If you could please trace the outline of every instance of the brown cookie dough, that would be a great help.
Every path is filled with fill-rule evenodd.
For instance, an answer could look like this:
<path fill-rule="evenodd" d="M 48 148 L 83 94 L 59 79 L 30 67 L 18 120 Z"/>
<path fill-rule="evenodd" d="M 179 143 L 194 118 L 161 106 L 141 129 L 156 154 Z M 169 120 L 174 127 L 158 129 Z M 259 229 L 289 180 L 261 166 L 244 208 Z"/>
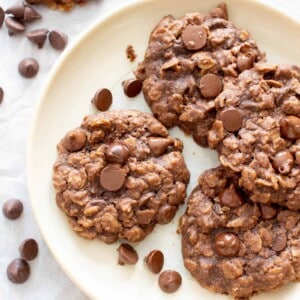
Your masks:
<path fill-rule="evenodd" d="M 198 13 L 187 14 L 179 19 L 169 16 L 164 17 L 151 33 L 148 47 L 143 61 L 136 71 L 136 76 L 143 81 L 143 90 L 145 98 L 155 116 L 168 128 L 178 126 L 187 133 L 192 135 L 197 143 L 203 146 L 207 146 L 207 132 L 214 120 L 215 112 L 214 98 L 222 91 L 224 85 L 229 78 L 237 77 L 240 72 L 253 66 L 254 62 L 263 60 L 264 56 L 259 50 L 255 42 L 245 29 L 237 29 L 232 23 L 227 20 L 227 12 L 226 5 L 222 4 L 205 16 Z"/>
<path fill-rule="evenodd" d="M 98 238 L 107 243 L 111 243 L 122 237 L 134 243 L 143 239 L 153 230 L 155 224 L 165 224 L 170 222 L 176 213 L 178 206 L 183 203 L 186 195 L 186 186 L 189 180 L 189 174 L 181 153 L 183 148 L 182 142 L 169 136 L 165 127 L 151 115 L 137 111 L 111 111 L 85 117 L 80 128 L 69 131 L 57 146 L 58 156 L 53 169 L 53 182 L 56 192 L 56 203 L 67 215 L 74 230 L 81 236 L 89 239 Z"/>
<path fill-rule="evenodd" d="M 277 206 L 267 206 L 262 204 L 252 203 L 238 186 L 238 178 L 236 173 L 232 173 L 222 167 L 205 171 L 199 178 L 198 185 L 191 194 L 186 212 L 181 218 L 182 250 L 185 266 L 202 286 L 212 291 L 230 295 L 237 299 L 246 298 L 263 291 L 274 291 L 290 281 L 300 281 L 300 212 L 291 211 Z"/>
<path fill-rule="evenodd" d="M 292 66 L 258 63 L 253 69 L 244 71 L 234 83 L 227 83 L 223 91 L 215 100 L 218 111 L 215 122 L 208 134 L 209 147 L 218 149 L 221 163 L 232 170 L 241 174 L 239 181 L 240 186 L 247 191 L 252 201 L 266 204 L 275 203 L 286 206 L 292 210 L 300 210 L 300 75 L 299 68 Z"/>

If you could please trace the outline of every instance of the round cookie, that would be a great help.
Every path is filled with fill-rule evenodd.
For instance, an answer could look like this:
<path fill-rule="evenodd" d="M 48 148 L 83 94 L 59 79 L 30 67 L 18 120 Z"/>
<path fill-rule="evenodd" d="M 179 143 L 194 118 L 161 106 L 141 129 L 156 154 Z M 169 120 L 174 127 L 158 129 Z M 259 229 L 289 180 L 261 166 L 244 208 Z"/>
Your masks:
<path fill-rule="evenodd" d="M 189 181 L 189 172 L 186 167 L 182 154 L 183 145 L 181 141 L 170 137 L 165 127 L 151 115 L 137 111 L 111 111 L 85 117 L 80 127 L 67 133 L 57 146 L 58 156 L 53 169 L 53 182 L 56 192 L 56 202 L 68 217 L 73 228 L 80 236 L 90 239 L 98 238 L 107 243 L 111 243 L 122 237 L 134 243 L 143 239 L 153 230 L 155 224 L 165 224 L 170 222 L 175 215 L 179 205 L 183 203 L 186 195 L 186 186 Z"/>
<path fill-rule="evenodd" d="M 239 181 L 240 186 L 247 191 L 252 201 L 266 204 L 275 203 L 286 206 L 292 210 L 300 210 L 300 75 L 299 68 L 293 66 L 266 64 L 256 64 L 254 68 L 241 73 L 235 84 L 229 83 L 215 100 L 218 111 L 215 122 L 208 134 L 208 141 L 211 148 L 217 149 L 222 165 L 236 172 L 241 173 Z"/>
<path fill-rule="evenodd" d="M 198 185 L 191 194 L 186 212 L 181 218 L 180 230 L 182 235 L 182 252 L 185 266 L 202 286 L 212 291 L 224 294 L 228 294 L 238 299 L 247 298 L 257 293 L 267 291 L 274 291 L 290 281 L 300 281 L 300 213 L 275 206 L 267 206 L 262 204 L 252 203 L 238 186 L 238 176 L 222 167 L 205 171 L 199 178 Z"/>
<path fill-rule="evenodd" d="M 203 146 L 207 146 L 207 132 L 214 120 L 215 114 L 214 98 L 221 92 L 224 84 L 229 80 L 233 80 L 240 72 L 253 66 L 254 62 L 264 60 L 264 56 L 259 50 L 255 42 L 247 31 L 243 29 L 237 29 L 232 23 L 227 20 L 227 9 L 225 4 L 221 4 L 205 16 L 198 13 L 187 14 L 179 19 L 169 16 L 164 17 L 151 33 L 147 50 L 143 62 L 139 64 L 136 74 L 137 78 L 143 81 L 143 90 L 145 98 L 155 116 L 168 128 L 178 126 L 188 134 L 193 135 L 194 141 Z"/>

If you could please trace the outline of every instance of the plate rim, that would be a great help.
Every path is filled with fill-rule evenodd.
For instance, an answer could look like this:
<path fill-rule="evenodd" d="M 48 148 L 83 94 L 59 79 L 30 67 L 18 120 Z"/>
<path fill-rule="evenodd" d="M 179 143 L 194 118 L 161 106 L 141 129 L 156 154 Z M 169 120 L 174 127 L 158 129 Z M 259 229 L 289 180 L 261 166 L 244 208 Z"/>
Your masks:
<path fill-rule="evenodd" d="M 65 61 L 67 61 L 69 56 L 84 40 L 88 36 L 101 25 L 120 14 L 137 7 L 142 6 L 147 3 L 157 3 L 161 0 L 134 0 L 129 3 L 121 4 L 117 9 L 111 8 L 100 17 L 95 20 L 72 41 L 58 58 L 46 76 L 45 82 L 42 86 L 40 91 L 37 97 L 37 101 L 34 108 L 30 122 L 29 131 L 26 144 L 25 164 L 26 176 L 26 183 L 29 199 L 34 217 L 36 221 L 42 237 L 51 254 L 61 269 L 76 287 L 86 296 L 93 299 L 91 294 L 84 284 L 81 283 L 68 269 L 60 258 L 57 252 L 55 252 L 50 241 L 47 238 L 35 204 L 33 193 L 34 186 L 32 178 L 32 172 L 31 159 L 33 156 L 33 142 L 37 126 L 38 126 L 38 117 L 45 101 L 46 101 L 46 96 L 52 83 L 55 79 L 56 75 L 60 70 Z M 257 5 L 258 9 L 262 8 L 270 10 L 274 13 L 297 24 L 300 28 L 300 20 L 285 11 L 282 11 L 277 7 L 272 4 L 264 3 L 259 0 L 239 0 L 253 5 Z M 226 0 L 220 0 L 220 2 L 226 2 Z"/>

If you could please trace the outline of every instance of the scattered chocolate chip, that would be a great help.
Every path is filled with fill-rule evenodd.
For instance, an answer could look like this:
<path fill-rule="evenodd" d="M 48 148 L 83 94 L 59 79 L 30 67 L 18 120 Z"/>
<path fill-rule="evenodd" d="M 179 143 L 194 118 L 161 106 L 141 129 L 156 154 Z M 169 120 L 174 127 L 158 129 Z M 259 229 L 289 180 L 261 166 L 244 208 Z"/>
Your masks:
<path fill-rule="evenodd" d="M 264 220 L 269 220 L 276 216 L 277 212 L 276 209 L 271 206 L 268 205 L 260 204 L 261 211 L 261 215 Z"/>
<path fill-rule="evenodd" d="M 198 50 L 202 48 L 206 45 L 207 39 L 207 35 L 206 31 L 202 26 L 196 25 L 188 25 L 184 30 L 182 33 L 182 39 L 184 44 L 187 49 L 192 50 Z"/>
<path fill-rule="evenodd" d="M 107 147 L 105 153 L 106 160 L 111 163 L 117 163 L 124 164 L 127 159 L 129 154 L 129 150 L 128 149 L 125 145 L 115 142 L 114 142 Z"/>
<path fill-rule="evenodd" d="M 126 53 L 127 57 L 130 61 L 131 62 L 133 62 L 135 60 L 137 56 L 134 49 L 132 45 L 128 45 L 126 49 Z"/>
<path fill-rule="evenodd" d="M 238 207 L 243 203 L 243 199 L 242 195 L 238 192 L 234 186 L 235 185 L 232 185 L 228 188 L 226 188 L 220 192 L 219 197 L 220 203 L 225 206 L 231 207 L 233 208 Z"/>
<path fill-rule="evenodd" d="M 181 285 L 182 281 L 181 275 L 176 271 L 170 270 L 166 270 L 159 275 L 158 282 L 160 287 L 164 292 L 168 293 L 172 293 L 177 291 Z"/>
<path fill-rule="evenodd" d="M 12 199 L 5 201 L 2 208 L 3 213 L 6 218 L 13 220 L 19 218 L 21 214 L 23 211 L 23 205 L 21 201 L 16 199 Z"/>
<path fill-rule="evenodd" d="M 159 156 L 163 154 L 166 150 L 170 144 L 170 142 L 168 139 L 159 137 L 149 137 L 148 139 L 148 143 L 150 148 L 154 155 Z"/>
<path fill-rule="evenodd" d="M 157 214 L 157 222 L 160 224 L 166 224 L 170 222 L 174 217 L 176 213 L 176 209 L 177 210 L 175 206 L 172 206 L 167 204 L 163 206 L 159 209 L 159 210 Z"/>
<path fill-rule="evenodd" d="M 6 9 L 5 13 L 8 14 L 12 14 L 15 18 L 19 19 L 23 19 L 24 15 L 24 12 L 25 8 L 24 3 L 20 1 L 21 2 L 18 2 Z"/>
<path fill-rule="evenodd" d="M 26 5 L 24 11 L 24 15 L 23 19 L 24 23 L 28 23 L 34 21 L 38 19 L 41 19 L 42 17 L 39 13 L 30 6 Z"/>
<path fill-rule="evenodd" d="M 21 75 L 26 78 L 30 78 L 35 77 L 39 70 L 39 64 L 35 59 L 31 58 L 25 58 L 19 63 L 18 68 L 20 75 Z"/>
<path fill-rule="evenodd" d="M 294 162 L 294 159 L 292 154 L 288 151 L 281 151 L 276 154 L 273 161 L 273 167 L 282 174 L 288 174 L 291 170 L 293 166 Z"/>
<path fill-rule="evenodd" d="M 124 92 L 128 97 L 132 98 L 136 96 L 141 92 L 142 88 L 142 81 L 138 79 L 127 79 L 129 80 L 125 80 L 122 84 L 123 84 L 123 88 Z"/>
<path fill-rule="evenodd" d="M 123 185 L 125 181 L 126 176 L 125 172 L 122 168 L 117 165 L 109 165 L 107 166 L 101 170 L 100 177 L 100 183 L 102 187 L 108 191 L 117 191 L 122 188 Z"/>
<path fill-rule="evenodd" d="M 62 50 L 66 47 L 68 40 L 68 36 L 64 33 L 62 31 L 56 30 L 54 30 L 50 32 L 49 37 L 49 41 L 53 48 L 57 50 Z"/>
<path fill-rule="evenodd" d="M 17 19 L 13 17 L 7 17 L 5 20 L 5 24 L 8 30 L 9 35 L 11 35 L 21 33 L 25 31 L 25 27 L 23 23 L 22 23 Z"/>
<path fill-rule="evenodd" d="M 239 109 L 233 108 L 228 108 L 220 113 L 220 119 L 223 123 L 224 128 L 230 132 L 234 132 L 239 130 L 242 126 L 243 122 L 243 117 Z"/>
<path fill-rule="evenodd" d="M 237 59 L 237 66 L 239 71 L 241 72 L 248 69 L 252 68 L 254 64 L 255 60 L 255 55 L 251 52 L 247 52 L 249 53 L 241 54 L 239 55 Z"/>
<path fill-rule="evenodd" d="M 287 239 L 286 235 L 283 233 L 277 233 L 279 234 L 274 234 L 273 238 L 273 242 L 272 249 L 275 251 L 281 251 L 286 247 Z"/>
<path fill-rule="evenodd" d="M 5 16 L 4 9 L 3 11 L 2 7 L 0 7 L 0 28 L 1 28 L 4 22 Z"/>
<path fill-rule="evenodd" d="M 154 274 L 159 274 L 163 267 L 164 261 L 164 257 L 163 253 L 159 250 L 153 250 L 146 256 L 144 260 L 151 272 L 156 273 Z"/>
<path fill-rule="evenodd" d="M 105 88 L 102 88 L 97 91 L 92 101 L 98 110 L 102 111 L 106 111 L 111 106 L 112 102 L 112 95 L 111 91 Z"/>
<path fill-rule="evenodd" d="M 240 248 L 240 241 L 238 237 L 235 234 L 231 233 L 221 233 L 216 237 L 215 242 L 215 249 L 216 251 L 219 255 L 227 257 L 236 255 L 239 252 Z"/>
<path fill-rule="evenodd" d="M 28 261 L 29 260 L 33 260 L 38 254 L 38 246 L 37 242 L 33 239 L 26 239 L 20 244 L 19 249 L 20 254 L 22 258 Z"/>
<path fill-rule="evenodd" d="M 200 80 L 200 90 L 202 95 L 207 98 L 212 98 L 218 96 L 222 90 L 223 86 L 222 81 L 219 76 L 218 76 L 214 74 L 205 74 Z"/>
<path fill-rule="evenodd" d="M 11 282 L 19 284 L 24 282 L 29 278 L 30 272 L 30 267 L 26 260 L 22 259 L 15 259 L 8 265 L 7 270 L 7 276 L 8 278 Z"/>
<path fill-rule="evenodd" d="M 28 40 L 37 45 L 40 50 L 43 47 L 47 37 L 48 31 L 47 29 L 36 29 L 38 30 L 34 30 L 27 33 L 26 36 L 28 39 Z"/>
<path fill-rule="evenodd" d="M 65 135 L 63 142 L 63 146 L 70 152 L 73 152 L 82 150 L 85 146 L 87 142 L 87 137 L 83 130 L 79 129 L 75 129 L 70 131 Z"/>
<path fill-rule="evenodd" d="M 138 259 L 138 255 L 134 248 L 131 245 L 124 243 L 122 244 L 121 244 L 117 250 L 119 255 L 118 258 L 118 263 L 121 265 L 125 265 L 125 264 L 129 265 L 133 265 L 137 263 Z"/>
<path fill-rule="evenodd" d="M 280 126 L 281 134 L 284 138 L 293 139 L 299 139 L 300 137 L 300 118 L 299 118 L 295 116 L 285 116 L 287 117 L 283 117 L 280 121 Z"/>
<path fill-rule="evenodd" d="M 4 92 L 2 88 L 0 86 L 0 105 L 3 101 L 4 95 Z"/>

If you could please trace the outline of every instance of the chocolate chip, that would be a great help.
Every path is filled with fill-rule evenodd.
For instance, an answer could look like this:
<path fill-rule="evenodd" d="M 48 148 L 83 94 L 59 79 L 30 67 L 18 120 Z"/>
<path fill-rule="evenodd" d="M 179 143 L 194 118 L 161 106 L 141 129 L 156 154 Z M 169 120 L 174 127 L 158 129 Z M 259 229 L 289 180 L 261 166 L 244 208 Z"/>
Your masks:
<path fill-rule="evenodd" d="M 1 28 L 4 22 L 5 16 L 4 9 L 3 11 L 2 7 L 0 7 L 0 28 Z"/>
<path fill-rule="evenodd" d="M 249 53 L 242 54 L 238 56 L 237 61 L 237 66 L 239 71 L 241 72 L 248 69 L 252 68 L 254 64 L 255 60 L 255 55 L 251 52 L 247 52 Z"/>
<path fill-rule="evenodd" d="M 154 155 L 159 156 L 163 154 L 166 150 L 170 144 L 170 142 L 168 139 L 159 137 L 149 137 L 148 139 L 148 143 L 150 148 Z"/>
<path fill-rule="evenodd" d="M 170 222 L 174 217 L 176 213 L 176 209 L 177 210 L 175 206 L 171 206 L 166 204 L 167 205 L 162 206 L 159 210 L 157 216 L 157 222 L 160 224 L 166 224 Z"/>
<path fill-rule="evenodd" d="M 205 29 L 201 26 L 197 25 L 188 25 L 184 30 L 182 33 L 182 39 L 184 44 L 187 49 L 192 50 L 198 50 L 202 48 L 206 45 L 207 38 L 207 34 Z"/>
<path fill-rule="evenodd" d="M 16 199 L 12 199 L 5 201 L 2 208 L 3 213 L 6 218 L 13 220 L 19 218 L 21 214 L 23 211 L 23 205 L 21 201 Z"/>
<path fill-rule="evenodd" d="M 5 20 L 5 24 L 8 29 L 9 34 L 11 35 L 21 33 L 25 31 L 25 27 L 23 23 L 22 23 L 17 19 L 13 17 L 7 17 Z"/>
<path fill-rule="evenodd" d="M 23 259 L 15 259 L 8 265 L 7 270 L 7 276 L 8 278 L 11 282 L 19 284 L 24 282 L 29 278 L 30 272 L 30 267 L 28 263 Z"/>
<path fill-rule="evenodd" d="M 162 252 L 158 250 L 153 250 L 146 256 L 144 260 L 151 272 L 156 273 L 154 274 L 159 274 L 162 269 L 164 262 L 164 256 Z"/>
<path fill-rule="evenodd" d="M 117 163 L 124 164 L 127 159 L 129 154 L 129 150 L 128 149 L 125 145 L 115 142 L 114 142 L 107 147 L 105 152 L 106 160 L 111 163 Z"/>
<path fill-rule="evenodd" d="M 73 152 L 82 150 L 85 146 L 87 142 L 87 137 L 84 131 L 80 129 L 76 129 L 69 131 L 65 136 L 63 141 L 63 145 L 69 152 Z"/>
<path fill-rule="evenodd" d="M 107 166 L 101 170 L 100 177 L 100 183 L 102 187 L 108 191 L 117 191 L 122 188 L 124 184 L 126 176 L 125 171 L 117 165 L 109 165 Z"/>
<path fill-rule="evenodd" d="M 273 237 L 273 243 L 272 248 L 274 251 L 278 251 L 278 252 L 283 250 L 286 246 L 287 242 L 287 238 L 285 234 L 282 232 L 278 232 L 280 233 L 275 233 Z"/>
<path fill-rule="evenodd" d="M 31 7 L 26 5 L 24 11 L 24 15 L 23 20 L 26 24 L 27 23 L 34 21 L 38 19 L 41 19 L 42 17 L 38 12 Z"/>
<path fill-rule="evenodd" d="M 269 220 L 276 216 L 277 212 L 276 209 L 271 206 L 262 204 L 260 204 L 261 210 L 261 215 L 264 220 Z"/>
<path fill-rule="evenodd" d="M 122 84 L 123 84 L 123 88 L 124 92 L 127 96 L 131 98 L 136 96 L 141 92 L 142 88 L 142 81 L 138 79 L 127 79 L 129 80 L 125 80 Z"/>
<path fill-rule="evenodd" d="M 287 116 L 280 119 L 280 128 L 281 134 L 284 138 L 291 139 L 299 139 L 300 137 L 300 118 L 299 118 L 295 116 Z"/>
<path fill-rule="evenodd" d="M 35 77 L 39 70 L 39 64 L 35 59 L 31 58 L 24 58 L 19 64 L 18 68 L 20 75 L 21 75 L 26 78 L 30 78 Z"/>
<path fill-rule="evenodd" d="M 288 151 L 281 151 L 276 154 L 273 161 L 273 167 L 282 174 L 288 174 L 291 170 L 293 166 L 294 162 L 294 159 L 292 154 Z"/>
<path fill-rule="evenodd" d="M 239 130 L 242 126 L 243 122 L 243 117 L 240 111 L 241 110 L 239 110 L 235 108 L 228 108 L 220 113 L 220 119 L 223 123 L 224 128 L 230 132 L 234 132 Z"/>
<path fill-rule="evenodd" d="M 26 36 L 28 39 L 28 40 L 37 45 L 40 50 L 43 47 L 47 37 L 48 31 L 47 29 L 36 29 L 38 30 L 34 30 L 27 33 Z"/>
<path fill-rule="evenodd" d="M 100 89 L 96 92 L 94 97 L 92 100 L 92 101 L 98 110 L 102 111 L 106 111 L 111 106 L 112 102 L 112 94 L 109 89 L 103 88 L 101 89 Z"/>
<path fill-rule="evenodd" d="M 240 241 L 238 237 L 235 234 L 231 233 L 221 233 L 216 237 L 215 242 L 215 249 L 216 251 L 219 255 L 227 257 L 237 255 L 240 249 Z"/>
<path fill-rule="evenodd" d="M 4 95 L 4 91 L 0 86 L 0 105 L 3 101 Z"/>
<path fill-rule="evenodd" d="M 21 2 L 18 2 L 6 9 L 5 13 L 8 14 L 12 14 L 15 18 L 19 19 L 23 19 L 24 15 L 24 12 L 25 8 L 24 3 L 20 1 Z"/>
<path fill-rule="evenodd" d="M 54 30 L 50 32 L 49 37 L 49 41 L 53 48 L 57 50 L 62 50 L 66 47 L 68 40 L 68 36 L 64 33 L 62 31 L 56 30 Z"/>
<path fill-rule="evenodd" d="M 134 248 L 130 245 L 124 243 L 120 245 L 118 249 L 117 249 L 119 254 L 118 259 L 118 263 L 121 265 L 127 264 L 128 265 L 133 265 L 137 263 L 138 259 L 138 255 Z"/>
<path fill-rule="evenodd" d="M 213 74 L 205 74 L 200 80 L 200 90 L 202 95 L 207 98 L 212 98 L 218 96 L 222 90 L 223 86 L 222 81 L 217 75 Z"/>
<path fill-rule="evenodd" d="M 232 185 L 228 188 L 226 188 L 220 192 L 219 197 L 220 203 L 225 206 L 231 207 L 233 208 L 238 207 L 243 203 L 243 199 L 242 195 L 238 192 L 234 186 L 235 185 Z"/>
<path fill-rule="evenodd" d="M 38 252 L 38 246 L 37 242 L 33 239 L 26 239 L 20 244 L 19 249 L 20 254 L 23 259 L 28 260 L 32 260 L 37 256 Z"/>
<path fill-rule="evenodd" d="M 181 275 L 176 271 L 172 270 L 166 270 L 159 275 L 158 282 L 160 287 L 164 292 L 168 293 L 172 293 L 177 291 L 181 285 L 182 281 Z"/>

